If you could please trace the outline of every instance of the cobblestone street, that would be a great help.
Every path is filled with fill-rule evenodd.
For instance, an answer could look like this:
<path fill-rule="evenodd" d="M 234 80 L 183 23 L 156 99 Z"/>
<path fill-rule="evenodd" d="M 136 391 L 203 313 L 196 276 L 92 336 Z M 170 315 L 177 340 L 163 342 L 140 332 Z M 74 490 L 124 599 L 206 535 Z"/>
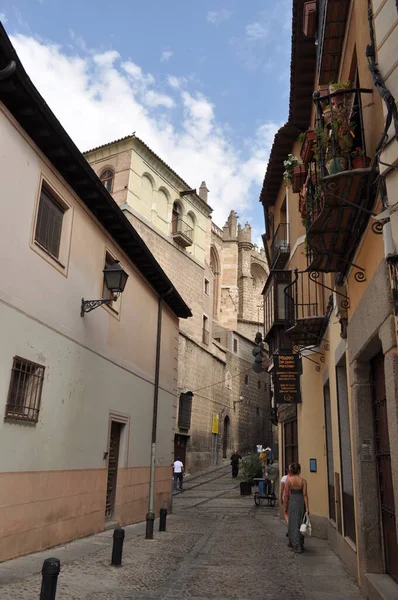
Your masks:
<path fill-rule="evenodd" d="M 168 517 L 166 533 L 158 533 L 158 520 L 155 524 L 155 540 L 145 541 L 145 524 L 127 527 L 122 568 L 116 569 L 110 566 L 112 531 L 74 542 L 65 546 L 5 563 L 0 565 L 0 599 L 5 600 L 38 600 L 41 580 L 40 571 L 44 558 L 55 556 L 61 560 L 61 572 L 58 582 L 57 600 L 114 600 L 129 598 L 137 600 L 190 599 L 194 600 L 251 599 L 334 600 L 339 599 L 358 600 L 362 597 L 340 561 L 329 548 L 326 542 L 312 538 L 306 542 L 306 551 L 301 555 L 294 555 L 287 547 L 285 526 L 280 522 L 276 509 L 265 507 L 255 508 L 252 497 L 240 497 L 238 483 L 231 479 L 229 466 L 186 481 L 184 492 L 175 494 L 173 500 L 174 514 Z"/>

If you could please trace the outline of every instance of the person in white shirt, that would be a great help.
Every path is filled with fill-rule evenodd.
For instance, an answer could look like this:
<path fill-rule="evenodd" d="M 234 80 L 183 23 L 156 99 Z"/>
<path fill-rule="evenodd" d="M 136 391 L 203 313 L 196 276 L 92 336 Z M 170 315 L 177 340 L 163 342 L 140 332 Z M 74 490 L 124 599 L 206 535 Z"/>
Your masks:
<path fill-rule="evenodd" d="M 179 482 L 179 489 L 182 490 L 183 478 L 184 467 L 179 457 L 177 457 L 177 458 L 173 465 L 174 481 L 174 490 L 177 490 L 177 482 Z"/>

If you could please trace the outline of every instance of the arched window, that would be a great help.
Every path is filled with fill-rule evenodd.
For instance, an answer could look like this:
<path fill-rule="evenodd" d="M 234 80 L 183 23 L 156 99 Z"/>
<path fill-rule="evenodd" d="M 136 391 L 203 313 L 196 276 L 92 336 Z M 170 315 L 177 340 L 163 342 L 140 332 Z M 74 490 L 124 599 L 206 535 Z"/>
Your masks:
<path fill-rule="evenodd" d="M 100 179 L 103 184 L 110 194 L 111 192 L 112 194 L 114 179 L 114 174 L 113 170 L 109 169 L 105 169 L 100 175 Z"/>
<path fill-rule="evenodd" d="M 153 183 L 151 178 L 145 174 L 141 177 L 141 201 L 149 212 L 148 215 L 152 209 L 153 199 Z"/>
<path fill-rule="evenodd" d="M 156 211 L 159 217 L 166 221 L 167 221 L 168 211 L 168 198 L 165 191 L 161 189 L 159 189 L 157 193 L 156 204 Z"/>
<path fill-rule="evenodd" d="M 172 216 L 172 233 L 177 233 L 178 229 L 178 223 L 182 213 L 181 205 L 176 201 L 173 203 Z"/>
<path fill-rule="evenodd" d="M 218 254 L 215 248 L 212 246 L 210 250 L 210 267 L 214 277 L 213 292 L 213 316 L 216 320 L 218 318 L 220 298 L 220 294 L 221 274 L 220 263 Z"/>

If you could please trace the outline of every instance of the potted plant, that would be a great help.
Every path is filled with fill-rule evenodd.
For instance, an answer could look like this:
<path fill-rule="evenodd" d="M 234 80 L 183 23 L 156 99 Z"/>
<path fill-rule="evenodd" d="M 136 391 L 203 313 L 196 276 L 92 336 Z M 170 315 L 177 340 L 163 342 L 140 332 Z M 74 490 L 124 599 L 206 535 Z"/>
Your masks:
<path fill-rule="evenodd" d="M 313 158 L 313 147 L 316 142 L 316 138 L 317 138 L 315 130 L 310 129 L 305 132 L 301 149 L 301 152 L 300 152 L 303 163 L 311 162 Z"/>
<path fill-rule="evenodd" d="M 262 475 L 262 466 L 258 454 L 252 454 L 242 459 L 240 466 L 239 480 L 240 478 L 240 491 L 241 495 L 251 495 L 252 491 L 253 480 L 257 477 Z"/>
<path fill-rule="evenodd" d="M 304 185 L 306 178 L 306 172 L 305 165 L 301 164 L 298 164 L 293 166 L 292 189 L 294 193 L 298 193 L 303 185 Z"/>
<path fill-rule="evenodd" d="M 352 169 L 356 169 L 365 168 L 369 167 L 371 160 L 368 156 L 365 156 L 365 152 L 360 147 L 356 147 L 351 153 L 350 155 L 351 159 Z"/>
<path fill-rule="evenodd" d="M 343 93 L 339 94 L 335 93 L 340 91 L 342 92 L 350 89 L 351 85 L 351 81 L 340 81 L 336 82 L 329 82 L 329 90 L 330 94 L 335 94 L 331 99 L 333 105 L 338 105 L 343 102 L 344 95 Z"/>
<path fill-rule="evenodd" d="M 300 165 L 300 160 L 295 156 L 291 154 L 289 154 L 287 158 L 284 162 L 284 166 L 285 170 L 283 174 L 283 178 L 287 185 L 291 185 L 292 183 L 293 177 L 294 167 Z"/>
<path fill-rule="evenodd" d="M 330 125 L 331 121 L 331 108 L 329 103 L 326 103 L 324 108 L 323 109 L 323 118 L 325 126 L 326 126 Z"/>

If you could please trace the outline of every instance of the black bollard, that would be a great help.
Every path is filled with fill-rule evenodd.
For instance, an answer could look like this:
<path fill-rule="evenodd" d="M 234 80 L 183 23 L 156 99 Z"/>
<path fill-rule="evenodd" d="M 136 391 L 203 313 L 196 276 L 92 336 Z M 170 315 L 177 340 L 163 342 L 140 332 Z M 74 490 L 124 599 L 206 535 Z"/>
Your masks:
<path fill-rule="evenodd" d="M 148 512 L 146 516 L 146 539 L 153 539 L 154 524 L 155 516 L 153 512 Z"/>
<path fill-rule="evenodd" d="M 122 556 L 125 533 L 124 529 L 120 528 L 115 528 L 113 535 L 113 545 L 112 554 L 111 565 L 120 567 L 122 564 Z"/>
<path fill-rule="evenodd" d="M 60 560 L 56 558 L 51 558 L 44 560 L 42 568 L 42 582 L 40 596 L 40 600 L 55 600 L 56 596 L 57 581 L 60 570 Z"/>
<path fill-rule="evenodd" d="M 166 530 L 167 509 L 168 508 L 161 508 L 160 510 L 159 529 L 160 532 L 165 532 Z"/>

